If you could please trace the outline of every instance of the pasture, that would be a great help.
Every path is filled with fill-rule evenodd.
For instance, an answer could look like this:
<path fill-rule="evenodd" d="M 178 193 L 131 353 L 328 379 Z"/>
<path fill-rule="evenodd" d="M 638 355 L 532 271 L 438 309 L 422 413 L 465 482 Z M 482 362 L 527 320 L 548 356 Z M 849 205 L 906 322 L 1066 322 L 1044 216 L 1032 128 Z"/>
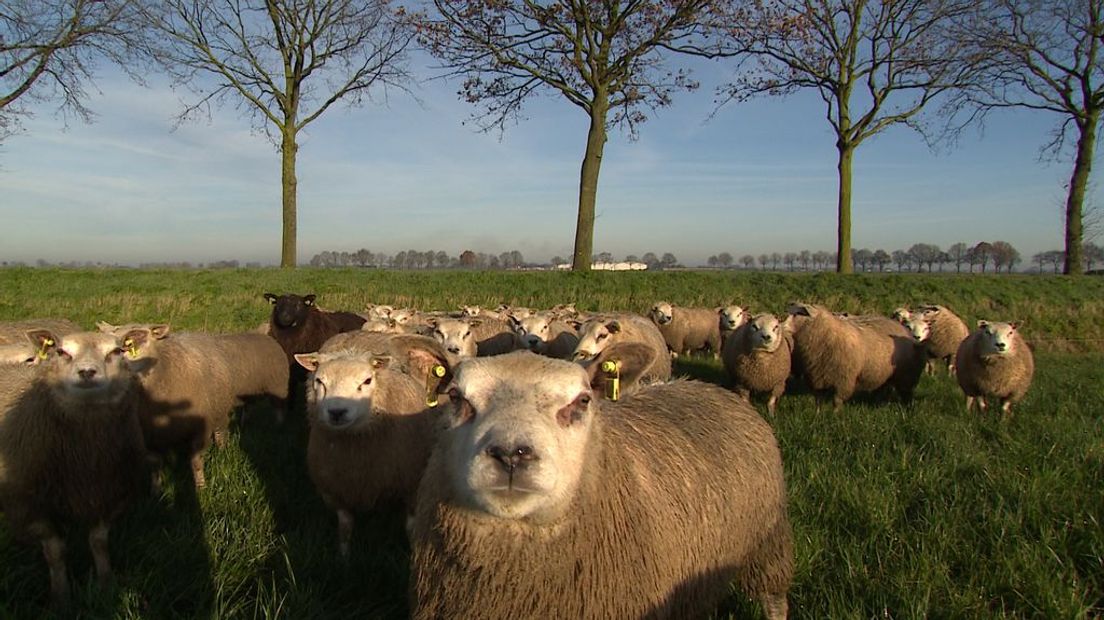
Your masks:
<path fill-rule="evenodd" d="M 1086 619 L 1104 613 L 1104 279 L 1013 276 L 779 274 L 714 272 L 621 273 L 385 272 L 354 270 L 112 271 L 0 269 L 0 320 L 58 315 L 92 328 L 93 322 L 169 322 L 175 330 L 248 331 L 269 316 L 262 292 L 316 293 L 323 308 L 360 310 L 367 301 L 427 309 L 453 309 L 460 304 L 547 306 L 574 300 L 580 309 L 644 311 L 659 298 L 686 305 L 738 304 L 780 313 L 792 299 L 820 303 L 841 311 L 886 314 L 896 305 L 932 302 L 949 306 L 971 325 L 976 319 L 1023 320 L 1025 337 L 1037 348 L 1034 386 L 1009 420 L 965 413 L 961 391 L 947 375 L 924 376 L 911 406 L 893 399 L 855 398 L 840 413 L 816 412 L 811 394 L 786 394 L 771 421 L 783 451 L 794 531 L 796 568 L 790 603 L 793 618 L 1041 617 Z M 379 514 L 359 517 L 350 561 L 337 557 L 335 519 L 314 492 L 304 466 L 306 427 L 301 408 L 279 427 L 261 406 L 237 414 L 228 445 L 208 453 L 208 489 L 196 494 L 185 462 L 172 464 L 163 496 L 137 502 L 112 528 L 111 551 L 118 579 L 105 593 L 94 588 L 84 532 L 72 532 L 68 544 L 77 611 L 95 618 L 401 618 L 406 614 L 407 551 L 401 515 Z M 0 618 L 46 618 L 47 573 L 39 548 L 14 541 L 0 518 Z M 705 357 L 678 361 L 675 373 L 724 383 L 720 363 Z M 717 618 L 744 617 L 757 610 L 736 593 L 717 612 Z"/>

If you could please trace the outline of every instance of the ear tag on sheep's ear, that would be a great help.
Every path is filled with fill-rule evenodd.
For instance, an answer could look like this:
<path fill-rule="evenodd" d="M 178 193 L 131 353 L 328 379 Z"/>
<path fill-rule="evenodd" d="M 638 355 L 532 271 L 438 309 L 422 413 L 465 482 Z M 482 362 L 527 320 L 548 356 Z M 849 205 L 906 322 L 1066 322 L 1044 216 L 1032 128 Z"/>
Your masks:
<path fill-rule="evenodd" d="M 136 359 L 139 355 L 137 346 L 133 338 L 126 338 L 123 343 L 127 353 L 131 359 Z"/>
<path fill-rule="evenodd" d="M 37 358 L 44 360 L 48 357 L 47 349 L 55 344 L 54 340 L 50 338 L 45 338 L 42 342 L 39 350 L 37 353 Z"/>
<path fill-rule="evenodd" d="M 441 378 L 445 376 L 446 372 L 445 367 L 439 364 L 435 364 L 428 371 L 426 383 L 426 405 L 431 408 L 436 407 L 439 403 L 439 399 L 436 391 L 434 388 L 434 378 Z"/>
<path fill-rule="evenodd" d="M 620 362 L 609 360 L 602 362 L 601 367 L 602 372 L 606 374 L 607 398 L 612 401 L 619 401 L 620 391 Z"/>

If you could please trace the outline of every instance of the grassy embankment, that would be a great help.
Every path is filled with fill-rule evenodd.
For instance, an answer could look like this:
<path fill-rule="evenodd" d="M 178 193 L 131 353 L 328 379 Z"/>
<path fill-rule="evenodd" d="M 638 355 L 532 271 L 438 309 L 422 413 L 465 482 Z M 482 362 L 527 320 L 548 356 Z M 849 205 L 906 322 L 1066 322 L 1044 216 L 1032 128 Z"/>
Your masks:
<path fill-rule="evenodd" d="M 684 304 L 742 303 L 756 310 L 781 311 L 791 299 L 814 301 L 845 311 L 885 313 L 898 304 L 931 301 L 952 307 L 970 322 L 978 318 L 1025 320 L 1024 333 L 1038 348 L 1036 384 L 1010 421 L 965 414 L 958 386 L 946 376 L 924 377 L 912 407 L 893 400 L 856 399 L 839 414 L 815 413 L 811 395 L 786 395 L 773 421 L 786 463 L 798 566 L 790 603 L 793 617 L 1096 617 L 1104 607 L 1104 278 L 872 276 L 692 273 L 598 274 L 405 273 L 346 271 L 254 271 L 184 272 L 0 270 L 0 320 L 61 315 L 90 327 L 94 321 L 168 321 L 177 329 L 236 330 L 253 328 L 268 316 L 261 292 L 316 292 L 324 308 L 358 309 L 368 301 L 429 309 L 504 302 L 541 307 L 575 299 L 583 309 L 644 310 L 660 297 Z M 112 529 L 112 553 L 119 579 L 109 592 L 97 592 L 88 579 L 91 563 L 82 532 L 74 532 L 69 544 L 77 607 L 90 617 L 153 618 L 188 617 L 401 617 L 405 614 L 406 554 L 401 518 L 389 514 L 364 515 L 357 526 L 352 560 L 346 565 L 335 556 L 335 521 L 313 491 L 304 469 L 305 427 L 301 413 L 279 428 L 257 409 L 244 427 L 235 426 L 228 447 L 209 455 L 209 488 L 197 497 L 183 462 L 171 469 L 164 497 L 139 501 Z M 38 548 L 13 541 L 0 518 L 0 618 L 42 616 L 48 578 Z M 707 358 L 679 363 L 679 372 L 723 383 L 719 365 Z M 751 607 L 737 594 L 717 614 L 740 616 Z"/>

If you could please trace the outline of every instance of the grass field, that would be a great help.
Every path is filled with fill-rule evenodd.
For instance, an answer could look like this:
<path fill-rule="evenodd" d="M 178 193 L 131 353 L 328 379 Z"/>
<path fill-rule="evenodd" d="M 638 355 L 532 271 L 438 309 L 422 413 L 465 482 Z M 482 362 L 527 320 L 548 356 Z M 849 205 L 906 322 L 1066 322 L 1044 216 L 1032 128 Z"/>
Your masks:
<path fill-rule="evenodd" d="M 756 310 L 781 310 L 790 299 L 814 301 L 852 312 L 887 312 L 898 304 L 931 301 L 950 306 L 966 318 L 1020 319 L 1038 351 L 1036 384 L 1010 420 L 966 414 L 959 388 L 946 376 L 924 377 L 911 407 L 893 400 L 855 399 L 839 413 L 816 413 L 810 394 L 786 395 L 772 421 L 783 450 L 795 536 L 796 576 L 790 599 L 794 618 L 1084 618 L 1104 615 L 1104 282 L 1102 278 L 805 275 L 696 273 L 600 274 L 413 273 L 346 271 L 65 271 L 0 269 L 0 320 L 38 316 L 64 316 L 90 327 L 93 321 L 169 321 L 176 329 L 249 330 L 268 316 L 261 292 L 316 292 L 325 308 L 358 309 L 368 301 L 429 308 L 451 308 L 463 303 L 545 306 L 576 299 L 581 308 L 644 310 L 660 297 L 684 304 L 744 303 Z M 74 532 L 69 543 L 71 573 L 77 587 L 75 609 L 94 618 L 287 618 L 404 617 L 406 610 L 407 549 L 400 517 L 383 513 L 360 518 L 349 563 L 336 558 L 336 522 L 312 489 L 304 467 L 305 425 L 301 410 L 280 427 L 259 407 L 234 426 L 229 445 L 208 455 L 208 489 L 196 496 L 184 462 L 171 468 L 164 496 L 140 501 L 114 526 L 111 545 L 118 580 L 110 592 L 95 591 L 83 532 Z M 0 619 L 45 617 L 47 574 L 38 547 L 12 541 L 0 518 Z M 723 383 L 719 363 L 698 357 L 676 365 L 680 373 Z M 742 617 L 757 611 L 738 594 L 718 609 L 718 617 Z"/>

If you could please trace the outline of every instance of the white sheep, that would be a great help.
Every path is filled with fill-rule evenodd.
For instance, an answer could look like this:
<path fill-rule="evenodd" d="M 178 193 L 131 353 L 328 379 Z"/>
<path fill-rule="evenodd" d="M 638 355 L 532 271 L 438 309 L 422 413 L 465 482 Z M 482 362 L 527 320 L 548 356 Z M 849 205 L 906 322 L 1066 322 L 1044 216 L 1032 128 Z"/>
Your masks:
<path fill-rule="evenodd" d="M 603 401 L 586 368 L 526 352 L 516 352 L 501 356 L 463 361 L 456 370 L 443 411 L 448 428 L 441 433 L 419 488 L 412 540 L 410 609 L 412 618 L 692 618 L 707 615 L 729 594 L 732 582 L 760 601 L 769 619 L 785 619 L 792 571 L 792 547 L 781 456 L 770 426 L 740 398 L 717 386 L 686 380 L 646 387 L 616 402 Z"/>
<path fill-rule="evenodd" d="M 1034 372 L 1034 361 L 1032 351 L 1019 332 L 1017 323 L 981 321 L 976 330 L 963 340 L 956 354 L 957 380 L 966 397 L 966 406 L 968 413 L 976 404 L 982 412 L 987 410 L 986 398 L 999 398 L 1002 414 L 1010 415 L 1012 406 L 1023 398 L 1031 384 Z"/>
<path fill-rule="evenodd" d="M 681 307 L 662 301 L 653 305 L 649 312 L 648 316 L 658 328 L 674 357 L 703 349 L 709 349 L 715 357 L 719 357 L 721 337 L 717 309 Z"/>

